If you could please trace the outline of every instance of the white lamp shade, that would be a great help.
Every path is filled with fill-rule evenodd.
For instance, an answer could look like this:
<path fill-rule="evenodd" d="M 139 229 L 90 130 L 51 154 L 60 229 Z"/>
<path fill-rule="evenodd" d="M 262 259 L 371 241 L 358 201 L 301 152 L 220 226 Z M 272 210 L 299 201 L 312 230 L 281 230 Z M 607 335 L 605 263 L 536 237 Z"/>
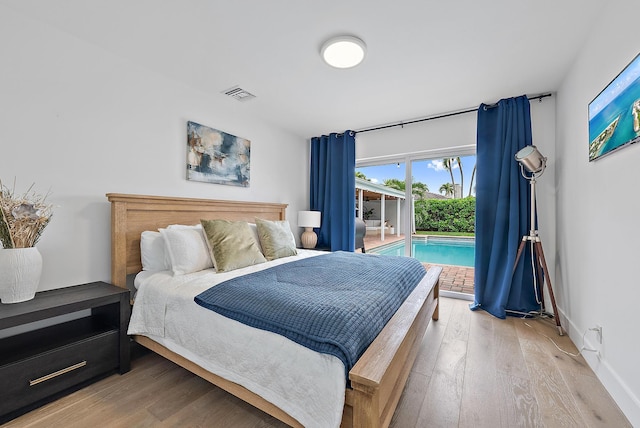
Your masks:
<path fill-rule="evenodd" d="M 298 227 L 306 227 L 317 228 L 321 226 L 321 211 L 298 211 Z"/>

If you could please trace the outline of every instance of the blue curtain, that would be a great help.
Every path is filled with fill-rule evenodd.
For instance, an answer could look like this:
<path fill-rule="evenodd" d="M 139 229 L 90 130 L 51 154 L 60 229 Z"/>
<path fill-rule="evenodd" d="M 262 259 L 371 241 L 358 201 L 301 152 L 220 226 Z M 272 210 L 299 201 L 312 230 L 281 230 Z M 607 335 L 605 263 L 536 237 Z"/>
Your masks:
<path fill-rule="evenodd" d="M 318 232 L 318 247 L 326 247 L 334 251 L 340 250 L 353 252 L 355 248 L 355 133 L 351 131 L 346 131 L 342 134 L 333 133 L 328 136 L 315 137 L 311 139 L 310 196 L 310 209 L 321 211 L 321 226 Z"/>
<path fill-rule="evenodd" d="M 478 111 L 477 133 L 476 231 L 475 277 L 475 300 L 470 309 L 483 309 L 497 317 L 504 319 L 508 311 L 528 312 L 539 309 L 533 284 L 530 246 L 528 242 L 514 272 L 514 264 L 518 248 L 523 236 L 529 234 L 530 210 L 530 184 L 521 174 L 519 165 L 514 156 L 522 148 L 532 143 L 529 101 L 525 95 L 520 97 L 500 100 L 496 106 L 481 105 Z"/>

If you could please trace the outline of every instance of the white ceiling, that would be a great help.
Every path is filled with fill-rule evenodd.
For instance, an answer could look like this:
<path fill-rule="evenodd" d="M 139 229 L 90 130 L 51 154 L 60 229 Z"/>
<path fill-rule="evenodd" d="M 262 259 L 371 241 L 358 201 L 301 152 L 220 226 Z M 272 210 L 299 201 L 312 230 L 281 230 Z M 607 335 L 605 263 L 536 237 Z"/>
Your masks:
<path fill-rule="evenodd" d="M 374 0 L 75 0 L 0 0 L 4 4 L 154 71 L 203 91 L 213 97 L 225 97 L 220 92 L 237 84 L 258 97 L 243 103 L 242 108 L 274 125 L 306 138 L 325 133 L 364 128 L 453 111 L 506 97 L 555 91 L 594 26 L 605 3 L 598 0 L 456 0 L 451 1 L 413 0 L 386 1 Z M 334 69 L 323 63 L 319 55 L 320 46 L 327 38 L 340 34 L 352 34 L 364 40 L 368 47 L 367 57 L 361 65 L 349 70 Z"/>

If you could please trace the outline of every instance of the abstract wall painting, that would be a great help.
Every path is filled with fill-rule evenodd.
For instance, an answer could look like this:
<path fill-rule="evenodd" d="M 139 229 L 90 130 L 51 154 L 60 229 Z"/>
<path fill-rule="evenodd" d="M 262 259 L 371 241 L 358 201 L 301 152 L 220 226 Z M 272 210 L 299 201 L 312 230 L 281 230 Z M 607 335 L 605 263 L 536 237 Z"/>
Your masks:
<path fill-rule="evenodd" d="M 250 141 L 188 120 L 187 125 L 187 180 L 229 185 L 248 187 L 250 180 Z"/>
<path fill-rule="evenodd" d="M 589 118 L 589 161 L 593 161 L 624 147 L 640 141 L 640 54 L 619 73 L 618 76 L 611 82 L 588 105 Z"/>

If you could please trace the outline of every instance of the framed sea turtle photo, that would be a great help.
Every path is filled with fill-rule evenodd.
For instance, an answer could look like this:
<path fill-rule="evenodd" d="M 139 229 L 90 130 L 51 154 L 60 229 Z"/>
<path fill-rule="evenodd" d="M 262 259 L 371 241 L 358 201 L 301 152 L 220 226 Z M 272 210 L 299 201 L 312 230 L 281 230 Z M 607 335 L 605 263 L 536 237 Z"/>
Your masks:
<path fill-rule="evenodd" d="M 590 102 L 588 107 L 589 119 L 589 162 L 598 159 L 619 149 L 640 141 L 640 55 L 638 55 Z"/>
<path fill-rule="evenodd" d="M 250 180 L 250 141 L 188 120 L 187 125 L 187 180 L 229 185 L 248 187 Z"/>

